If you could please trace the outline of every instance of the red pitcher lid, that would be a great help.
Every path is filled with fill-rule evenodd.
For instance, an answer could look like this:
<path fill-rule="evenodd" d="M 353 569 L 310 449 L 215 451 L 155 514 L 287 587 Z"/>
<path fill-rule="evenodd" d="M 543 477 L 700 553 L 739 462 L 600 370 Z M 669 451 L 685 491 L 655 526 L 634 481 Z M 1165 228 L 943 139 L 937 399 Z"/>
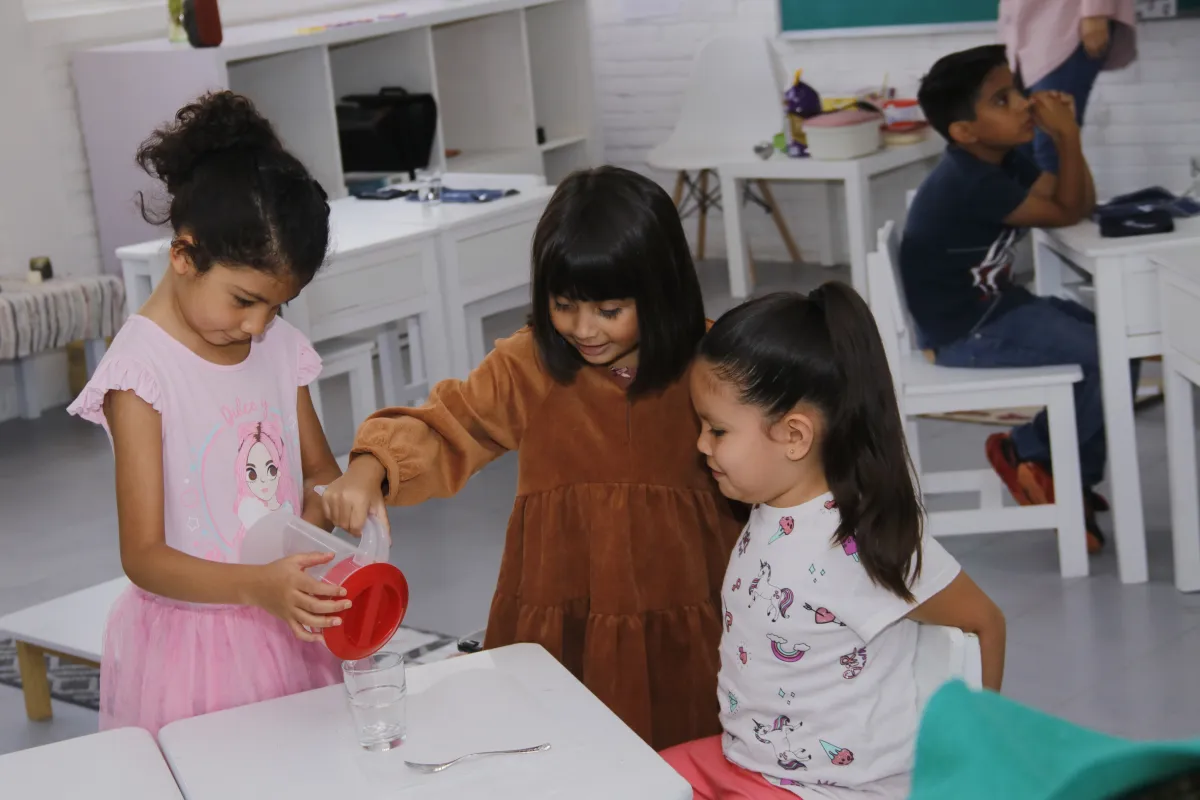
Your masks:
<path fill-rule="evenodd" d="M 409 588 L 403 573 L 396 567 L 387 563 L 374 563 L 355 569 L 340 583 L 347 593 L 344 599 L 350 600 L 353 607 L 340 614 L 342 625 L 323 629 L 324 641 L 330 652 L 344 660 L 355 660 L 364 658 L 378 651 L 392 638 L 405 616 L 409 599 Z M 338 564 L 326 577 L 332 581 L 342 565 Z"/>

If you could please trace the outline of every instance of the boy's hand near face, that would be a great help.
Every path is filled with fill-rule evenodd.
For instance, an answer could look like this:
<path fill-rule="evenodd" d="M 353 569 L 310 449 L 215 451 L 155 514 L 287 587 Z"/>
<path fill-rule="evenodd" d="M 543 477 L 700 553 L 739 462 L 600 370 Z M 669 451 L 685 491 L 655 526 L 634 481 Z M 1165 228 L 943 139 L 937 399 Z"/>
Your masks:
<path fill-rule="evenodd" d="M 1036 92 L 1030 97 L 1035 123 L 1051 137 L 1056 140 L 1073 135 L 1078 136 L 1080 131 L 1076 118 L 1074 98 L 1064 93 L 1055 91 Z"/>

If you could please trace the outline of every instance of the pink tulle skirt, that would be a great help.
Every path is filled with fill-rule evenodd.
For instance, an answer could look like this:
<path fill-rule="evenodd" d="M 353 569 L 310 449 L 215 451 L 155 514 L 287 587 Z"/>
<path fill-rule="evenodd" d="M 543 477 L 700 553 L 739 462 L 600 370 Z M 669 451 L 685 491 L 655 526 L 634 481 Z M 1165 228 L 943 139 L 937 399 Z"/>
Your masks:
<path fill-rule="evenodd" d="M 131 587 L 115 602 L 106 627 L 101 667 L 100 730 L 133 726 L 145 728 L 155 735 L 162 726 L 177 720 L 326 686 L 341 681 L 340 661 L 321 644 L 297 641 L 284 622 L 255 607 L 184 604 Z"/>

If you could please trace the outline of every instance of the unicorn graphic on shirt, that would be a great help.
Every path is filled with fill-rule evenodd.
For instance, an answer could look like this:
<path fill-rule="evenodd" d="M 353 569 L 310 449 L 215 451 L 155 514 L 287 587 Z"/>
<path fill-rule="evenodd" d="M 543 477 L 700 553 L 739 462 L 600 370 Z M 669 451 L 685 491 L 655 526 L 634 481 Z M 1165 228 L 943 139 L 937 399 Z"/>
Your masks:
<path fill-rule="evenodd" d="M 775 586 L 770 582 L 771 574 L 771 568 L 768 562 L 760 561 L 760 570 L 757 577 L 753 579 L 749 587 L 750 600 L 749 607 L 753 607 L 760 597 L 768 603 L 767 615 L 771 622 L 776 622 L 781 618 L 786 619 L 790 608 L 794 601 L 794 594 L 791 589 Z"/>
<path fill-rule="evenodd" d="M 771 746 L 774 752 L 777 764 L 783 769 L 793 771 L 807 768 L 806 762 L 811 760 L 812 756 L 803 748 L 793 746 L 790 741 L 790 736 L 802 726 L 801 722 L 793 723 L 785 714 L 775 718 L 771 727 L 754 720 L 754 736 L 760 742 Z"/>

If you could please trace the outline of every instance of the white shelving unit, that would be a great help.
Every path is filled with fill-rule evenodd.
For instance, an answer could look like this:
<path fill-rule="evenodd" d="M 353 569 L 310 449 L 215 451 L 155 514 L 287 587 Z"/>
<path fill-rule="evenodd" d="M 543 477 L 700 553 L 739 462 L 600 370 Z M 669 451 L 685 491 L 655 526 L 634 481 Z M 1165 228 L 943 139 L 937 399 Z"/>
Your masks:
<path fill-rule="evenodd" d="M 305 163 L 334 199 L 346 194 L 336 121 L 336 101 L 345 95 L 374 93 L 388 85 L 433 94 L 438 101 L 439 123 L 431 157 L 432 167 L 454 172 L 541 174 L 554 184 L 573 170 L 600 163 L 602 151 L 593 112 L 593 81 L 587 0 L 407 0 L 228 28 L 221 47 L 199 50 L 167 42 L 166 36 L 75 53 L 72 65 L 89 165 L 103 257 L 110 272 L 119 270 L 115 249 L 162 235 L 142 220 L 134 201 L 140 191 L 152 197 L 157 188 L 132 161 L 137 145 L 181 107 L 207 90 L 228 88 L 250 97 L 275 125 L 286 145 Z M 537 144 L 537 127 L 544 128 L 546 143 Z M 447 149 L 461 154 L 447 159 Z"/>

